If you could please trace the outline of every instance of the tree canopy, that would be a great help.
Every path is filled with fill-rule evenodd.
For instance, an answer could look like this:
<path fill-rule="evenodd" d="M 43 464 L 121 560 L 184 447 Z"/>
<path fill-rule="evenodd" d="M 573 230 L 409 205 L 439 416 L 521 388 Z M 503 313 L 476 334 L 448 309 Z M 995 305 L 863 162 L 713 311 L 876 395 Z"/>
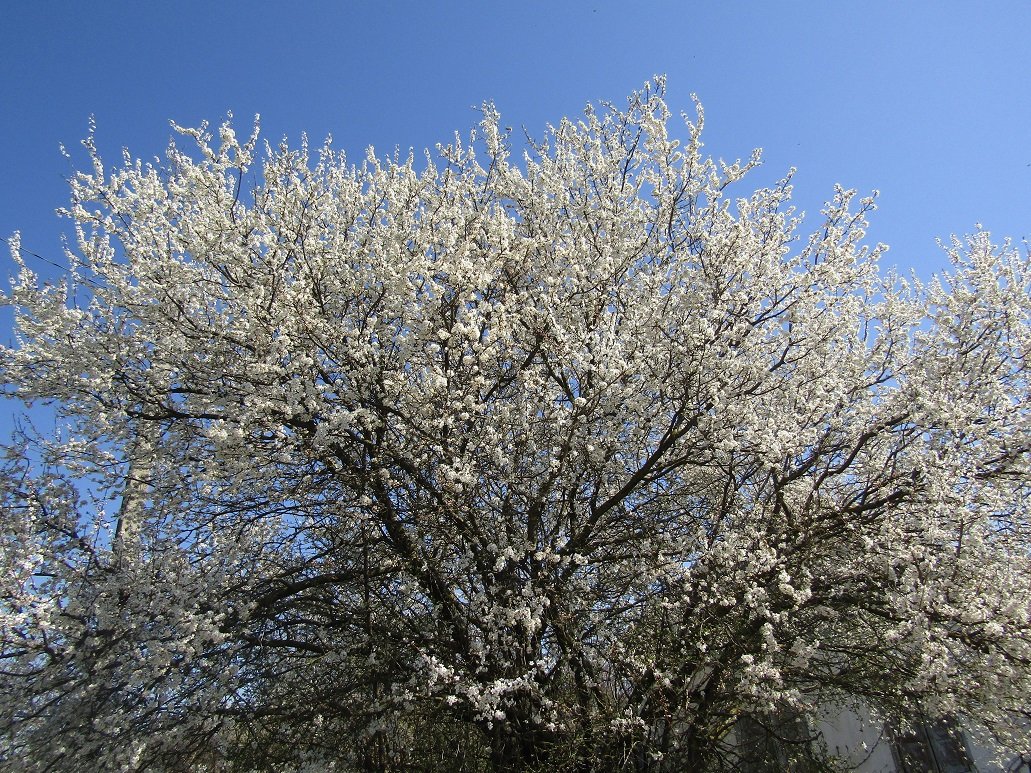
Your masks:
<path fill-rule="evenodd" d="M 1029 255 L 982 232 L 947 245 L 953 270 L 925 284 L 881 269 L 863 234 L 872 201 L 838 189 L 808 237 L 790 203 L 791 180 L 741 196 L 735 193 L 758 158 L 727 165 L 702 154 L 700 106 L 677 140 L 658 80 L 618 107 L 606 104 L 552 127 L 516 159 L 513 140 L 489 104 L 476 131 L 420 158 L 369 154 L 356 165 L 327 143 L 317 151 L 238 138 L 231 124 L 178 130 L 164 160 L 106 166 L 89 137 L 91 167 L 72 178 L 67 278 L 41 282 L 12 239 L 17 343 L 0 351 L 8 395 L 54 406 L 65 428 L 54 434 L 24 432 L 8 449 L 0 493 L 0 719 L 3 766 L 13 770 L 469 770 L 718 770 L 741 761 L 730 731 L 744 717 L 759 721 L 859 702 L 882 716 L 970 716 L 1002 742 L 1018 744 L 1031 692 L 1031 542 L 1028 405 Z"/>

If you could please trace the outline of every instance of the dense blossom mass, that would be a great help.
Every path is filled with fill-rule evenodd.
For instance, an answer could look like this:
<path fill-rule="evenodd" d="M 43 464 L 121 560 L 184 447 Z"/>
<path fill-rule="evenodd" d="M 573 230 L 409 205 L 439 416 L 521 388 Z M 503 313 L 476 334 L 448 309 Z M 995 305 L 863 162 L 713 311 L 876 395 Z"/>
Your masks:
<path fill-rule="evenodd" d="M 1028 255 L 981 232 L 947 246 L 953 270 L 926 284 L 878 270 L 878 250 L 862 246 L 870 201 L 838 189 L 808 238 L 790 206 L 790 179 L 738 198 L 739 181 L 758 160 L 725 165 L 701 154 L 701 108 L 677 141 L 658 80 L 618 108 L 608 104 L 551 128 L 514 161 L 512 140 L 489 105 L 475 134 L 420 158 L 369 154 L 355 166 L 327 143 L 319 152 L 241 140 L 228 122 L 216 130 L 179 128 L 165 160 L 107 167 L 88 138 L 92 167 L 72 178 L 67 277 L 41 282 L 13 239 L 16 342 L 0 351 L 8 395 L 56 408 L 57 433 L 21 432 L 7 450 L 0 487 L 0 765 L 9 770 L 714 770 L 738 766 L 745 751 L 730 732 L 744 716 L 763 723 L 857 702 L 881 718 L 958 715 L 1014 748 L 1024 743 L 1031 691 L 1031 575 Z"/>

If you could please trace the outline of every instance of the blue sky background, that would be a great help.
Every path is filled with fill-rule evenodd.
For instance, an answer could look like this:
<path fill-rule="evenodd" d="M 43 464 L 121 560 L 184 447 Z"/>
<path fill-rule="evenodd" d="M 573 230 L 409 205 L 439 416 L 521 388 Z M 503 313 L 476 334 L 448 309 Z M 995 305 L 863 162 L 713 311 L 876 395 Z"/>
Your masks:
<path fill-rule="evenodd" d="M 21 230 L 24 248 L 61 261 L 60 234 L 70 226 L 53 215 L 67 200 L 66 178 L 86 161 L 80 150 L 71 163 L 57 151 L 62 142 L 74 151 L 95 114 L 100 149 L 112 163 L 124 146 L 137 156 L 161 155 L 171 133 L 168 120 L 192 126 L 206 118 L 216 123 L 231 109 L 243 128 L 260 112 L 266 138 L 297 140 L 303 130 L 316 142 L 328 134 L 354 158 L 371 144 L 381 152 L 431 146 L 475 125 L 481 102 L 494 100 L 506 122 L 540 136 L 546 123 L 577 115 L 588 101 L 619 101 L 657 72 L 668 75 L 668 102 L 674 111 L 691 110 L 690 93 L 696 92 L 706 108 L 706 150 L 730 160 L 764 147 L 765 166 L 739 192 L 771 182 L 795 165 L 796 204 L 814 217 L 837 182 L 864 192 L 882 191 L 869 239 L 891 245 L 885 261 L 926 276 L 946 265 L 935 238 L 970 232 L 978 222 L 1000 237 L 1031 237 L 1031 56 L 1031 2 L 1011 0 L 980 2 L 787 0 L 721 1 L 524 0 L 520 3 L 466 2 L 339 2 L 51 1 L 7 3 L 0 33 L 0 237 Z M 0 316 L 0 340 L 10 342 L 10 311 Z M 12 268 L 5 250 L 0 259 L 6 275 Z"/>

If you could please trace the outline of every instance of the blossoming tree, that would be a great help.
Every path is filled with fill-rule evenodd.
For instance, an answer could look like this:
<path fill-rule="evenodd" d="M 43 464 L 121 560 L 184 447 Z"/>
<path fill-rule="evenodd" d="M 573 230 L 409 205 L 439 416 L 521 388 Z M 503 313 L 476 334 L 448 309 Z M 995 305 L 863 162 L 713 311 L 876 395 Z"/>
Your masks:
<path fill-rule="evenodd" d="M 1031 688 L 1031 577 L 1028 256 L 981 233 L 949 247 L 953 272 L 926 285 L 880 272 L 862 231 L 872 203 L 839 189 L 808 239 L 789 205 L 790 181 L 732 199 L 751 163 L 724 165 L 702 155 L 700 107 L 682 143 L 670 136 L 660 80 L 616 108 L 608 105 L 554 127 L 517 162 L 492 106 L 473 136 L 416 159 L 369 155 L 355 166 L 327 144 L 318 152 L 240 140 L 227 122 L 216 133 L 182 127 L 164 162 L 107 168 L 88 139 L 92 168 L 71 180 L 69 276 L 56 285 L 39 282 L 13 240 L 17 344 L 1 351 L 10 396 L 54 405 L 67 428 L 53 437 L 25 434 L 6 453 L 0 586 L 0 761 L 11 770 L 142 769 L 493 769 L 700 770 L 735 764 L 734 724 L 858 701 L 885 716 L 966 715 L 1014 745 Z"/>

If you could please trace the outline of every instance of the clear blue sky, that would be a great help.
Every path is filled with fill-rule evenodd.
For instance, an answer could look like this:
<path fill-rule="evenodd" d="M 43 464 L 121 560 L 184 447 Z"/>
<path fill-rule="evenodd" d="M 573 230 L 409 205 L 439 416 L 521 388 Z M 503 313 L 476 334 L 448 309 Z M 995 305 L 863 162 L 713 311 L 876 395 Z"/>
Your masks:
<path fill-rule="evenodd" d="M 474 125 L 477 104 L 493 99 L 507 122 L 539 135 L 545 124 L 580 112 L 587 101 L 621 100 L 656 72 L 669 78 L 668 100 L 675 112 L 690 110 L 689 94 L 696 91 L 706 108 L 706 149 L 731 160 L 762 146 L 767 161 L 752 183 L 768 184 L 795 165 L 797 204 L 814 216 L 836 183 L 882 194 L 869 238 L 892 246 L 885 261 L 926 275 L 945 265 L 934 239 L 971 231 L 978 221 L 998 236 L 1031 237 L 1031 56 L 1031 2 L 772 0 L 624 0 L 524 0 L 520 3 L 407 1 L 245 2 L 38 1 L 6 4 L 0 36 L 0 237 L 20 229 L 26 249 L 59 258 L 59 235 L 69 226 L 52 213 L 68 199 L 64 179 L 73 170 L 57 146 L 76 147 L 95 114 L 101 150 L 113 161 L 123 146 L 145 158 L 162 153 L 170 134 L 168 119 L 192 126 L 207 117 L 216 123 L 231 109 L 243 126 L 260 111 L 267 137 L 297 139 L 302 130 L 318 141 L 331 132 L 336 146 L 358 154 L 370 143 L 382 151 L 430 146 Z M 9 342 L 10 314 L 0 317 L 0 337 Z M 5 249 L 0 262 L 11 272 Z"/>
<path fill-rule="evenodd" d="M 272 139 L 307 131 L 315 141 L 332 132 L 336 145 L 355 151 L 429 146 L 473 125 L 480 102 L 494 99 L 508 122 L 539 133 L 545 123 L 579 112 L 588 100 L 620 100 L 655 73 L 666 73 L 673 110 L 690 109 L 689 93 L 697 92 L 707 111 L 707 150 L 731 159 L 763 146 L 767 163 L 755 183 L 768 182 L 796 165 L 799 204 L 814 214 L 835 183 L 883 193 L 870 237 L 891 244 L 890 262 L 924 271 L 942 265 L 933 240 L 983 224 L 995 233 L 1020 238 L 1031 233 L 1031 56 L 1031 2 L 992 2 L 666 1 L 382 2 L 82 2 L 42 0 L 5 7 L 0 58 L 0 236 L 21 229 L 26 247 L 47 255 L 59 252 L 58 234 L 67 226 L 52 215 L 67 200 L 64 179 L 71 169 L 57 145 L 76 146 L 94 113 L 100 142 L 110 157 L 126 145 L 136 156 L 161 154 L 170 133 L 168 119 L 187 124 L 220 119 L 231 109 L 243 125 L 258 111 Z"/>

